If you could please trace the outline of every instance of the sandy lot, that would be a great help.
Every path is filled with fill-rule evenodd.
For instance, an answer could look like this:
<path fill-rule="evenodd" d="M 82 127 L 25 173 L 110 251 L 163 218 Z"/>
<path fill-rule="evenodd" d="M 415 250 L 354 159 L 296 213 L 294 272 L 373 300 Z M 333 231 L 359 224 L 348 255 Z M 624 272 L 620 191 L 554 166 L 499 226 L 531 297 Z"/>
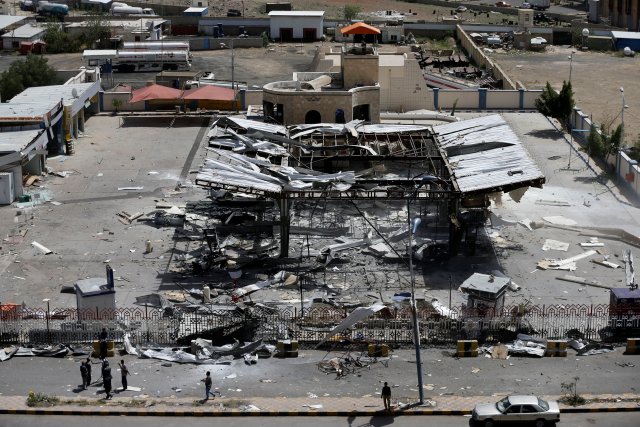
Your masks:
<path fill-rule="evenodd" d="M 623 86 L 626 108 L 624 114 L 627 143 L 638 140 L 640 136 L 640 94 L 637 83 L 640 72 L 640 57 L 625 58 L 611 52 L 583 52 L 579 51 L 574 54 L 572 64 L 571 81 L 574 89 L 576 104 L 583 112 L 593 115 L 593 119 L 598 123 L 612 123 L 616 125 L 620 123 L 620 114 L 622 107 L 622 97 L 619 88 Z M 536 89 L 544 87 L 548 80 L 554 88 L 560 88 L 564 79 L 569 80 L 570 64 L 568 57 L 574 49 L 568 47 L 552 46 L 542 53 L 513 51 L 506 53 L 497 53 L 490 54 L 514 80 L 519 80 L 528 88 Z"/>

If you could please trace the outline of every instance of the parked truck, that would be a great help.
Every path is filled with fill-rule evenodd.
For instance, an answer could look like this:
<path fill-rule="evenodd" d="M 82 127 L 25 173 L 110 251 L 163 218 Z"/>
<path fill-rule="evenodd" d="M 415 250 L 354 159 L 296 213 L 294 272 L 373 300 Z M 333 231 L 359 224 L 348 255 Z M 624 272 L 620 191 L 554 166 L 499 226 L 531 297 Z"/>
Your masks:
<path fill-rule="evenodd" d="M 124 3 L 114 3 L 115 6 L 112 5 L 111 12 L 112 15 L 156 15 L 153 9 L 149 8 L 133 7 L 128 5 Z"/>
<path fill-rule="evenodd" d="M 47 1 L 39 1 L 37 5 L 37 13 L 42 16 L 49 16 L 59 18 L 63 18 L 68 15 L 69 11 L 69 7 L 64 4 L 54 3 L 50 3 Z"/>
<path fill-rule="evenodd" d="M 550 5 L 550 0 L 528 0 L 528 2 L 534 10 L 545 10 L 549 9 Z"/>

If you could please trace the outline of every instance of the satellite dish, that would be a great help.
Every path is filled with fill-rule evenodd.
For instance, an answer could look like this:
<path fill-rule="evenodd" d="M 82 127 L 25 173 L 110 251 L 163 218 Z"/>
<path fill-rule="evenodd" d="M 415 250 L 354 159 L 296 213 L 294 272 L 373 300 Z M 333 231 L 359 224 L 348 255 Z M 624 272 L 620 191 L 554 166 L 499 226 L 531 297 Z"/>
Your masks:
<path fill-rule="evenodd" d="M 78 93 L 76 88 L 72 88 L 72 89 L 71 93 L 74 98 L 78 98 Z"/>

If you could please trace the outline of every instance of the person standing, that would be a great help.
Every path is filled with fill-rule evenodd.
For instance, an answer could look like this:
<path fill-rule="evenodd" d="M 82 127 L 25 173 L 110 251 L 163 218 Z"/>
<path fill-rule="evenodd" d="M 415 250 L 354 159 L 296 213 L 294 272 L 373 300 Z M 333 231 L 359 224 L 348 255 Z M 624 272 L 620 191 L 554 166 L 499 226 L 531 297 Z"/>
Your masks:
<path fill-rule="evenodd" d="M 86 387 L 87 389 L 90 385 L 92 380 L 92 369 L 91 362 L 90 358 L 87 358 L 85 363 L 87 374 L 86 383 Z"/>
<path fill-rule="evenodd" d="M 383 387 L 382 390 L 381 396 L 383 400 L 384 406 L 386 411 L 391 412 L 391 407 L 390 403 L 391 397 L 391 388 L 389 387 L 387 382 L 385 382 Z"/>
<path fill-rule="evenodd" d="M 84 361 L 82 361 L 80 367 L 80 371 L 82 379 L 82 388 L 85 389 L 86 389 L 87 385 L 87 369 Z"/>
<path fill-rule="evenodd" d="M 112 389 L 112 382 L 111 369 L 107 360 L 106 359 L 103 363 L 102 373 L 105 392 L 106 392 L 106 399 L 111 399 L 112 397 L 111 391 Z"/>
<path fill-rule="evenodd" d="M 211 391 L 212 385 L 212 381 L 209 370 L 206 373 L 206 377 L 202 380 L 200 381 L 203 381 L 205 385 L 205 400 L 208 400 L 210 395 L 214 398 L 215 398 L 215 394 Z"/>
<path fill-rule="evenodd" d="M 107 340 L 108 336 L 107 332 L 105 328 L 103 328 L 100 334 L 99 344 L 100 350 L 100 359 L 104 361 L 107 357 L 107 349 L 108 345 Z"/>
<path fill-rule="evenodd" d="M 123 390 L 127 390 L 128 385 L 127 382 L 127 376 L 130 375 L 129 371 L 125 364 L 124 360 L 121 360 L 120 365 L 121 375 L 121 379 Z"/>

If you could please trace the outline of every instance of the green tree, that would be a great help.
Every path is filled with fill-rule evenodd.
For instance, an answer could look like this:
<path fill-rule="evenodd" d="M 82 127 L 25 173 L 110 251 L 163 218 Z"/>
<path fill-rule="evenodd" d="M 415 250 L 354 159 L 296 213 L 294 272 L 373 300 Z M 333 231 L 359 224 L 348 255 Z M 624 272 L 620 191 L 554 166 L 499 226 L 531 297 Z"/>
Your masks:
<path fill-rule="evenodd" d="M 95 42 L 96 47 L 107 47 L 109 44 L 109 40 L 111 36 L 111 31 L 107 21 L 105 20 L 103 15 L 90 16 L 86 21 L 86 25 L 83 29 L 82 33 L 79 38 L 81 44 L 90 49 Z"/>
<path fill-rule="evenodd" d="M 28 55 L 24 60 L 20 59 L 13 62 L 8 69 L 0 74 L 0 92 L 5 100 L 10 99 L 24 90 L 29 87 L 50 85 L 57 83 L 57 78 L 55 70 L 47 64 L 47 59 L 40 56 Z"/>
<path fill-rule="evenodd" d="M 623 127 L 620 123 L 611 133 L 610 129 L 603 124 L 602 127 L 603 155 L 606 156 L 616 153 L 621 149 L 623 140 Z"/>
<path fill-rule="evenodd" d="M 601 134 L 595 124 L 592 124 L 590 128 L 589 136 L 587 140 L 586 148 L 588 153 L 590 157 L 602 157 L 605 153 L 605 145 Z"/>
<path fill-rule="evenodd" d="M 45 31 L 42 39 L 47 43 L 47 51 L 50 53 L 69 53 L 78 51 L 80 47 L 80 40 L 69 35 L 68 33 L 64 31 L 60 23 L 54 22 L 50 22 L 45 25 Z"/>
<path fill-rule="evenodd" d="M 573 93 L 571 83 L 564 81 L 560 92 L 555 91 L 548 82 L 540 97 L 535 102 L 536 107 L 540 113 L 544 114 L 545 116 L 554 118 L 560 121 L 563 127 L 568 127 L 568 120 L 573 110 L 575 103 L 573 97 Z"/>
<path fill-rule="evenodd" d="M 558 99 L 559 95 L 551 86 L 548 81 L 542 93 L 539 98 L 535 100 L 535 105 L 538 111 L 542 114 L 548 117 L 554 117 L 557 115 L 557 111 Z"/>
<path fill-rule="evenodd" d="M 363 9 L 359 6 L 354 4 L 348 4 L 343 7 L 343 15 L 345 20 L 350 21 L 356 18 L 358 15 L 362 10 Z"/>

